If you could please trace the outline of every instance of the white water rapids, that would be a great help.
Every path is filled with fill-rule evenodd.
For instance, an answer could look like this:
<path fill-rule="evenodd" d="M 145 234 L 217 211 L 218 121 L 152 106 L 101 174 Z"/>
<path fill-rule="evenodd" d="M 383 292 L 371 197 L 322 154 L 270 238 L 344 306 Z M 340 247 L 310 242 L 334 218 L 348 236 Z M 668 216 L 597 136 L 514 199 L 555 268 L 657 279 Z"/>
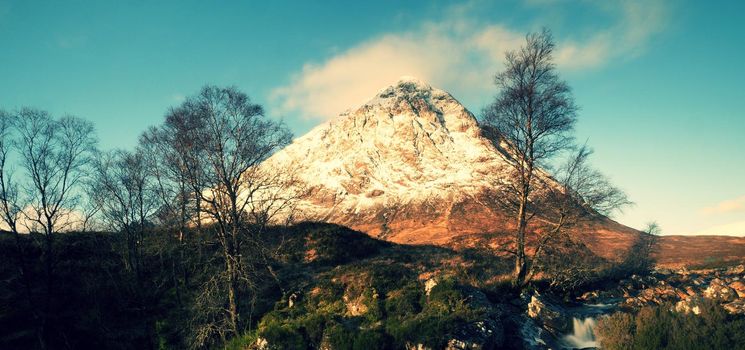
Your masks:
<path fill-rule="evenodd" d="M 581 319 L 575 317 L 573 320 L 573 332 L 563 337 L 562 340 L 567 348 L 583 349 L 586 348 L 599 348 L 599 344 L 596 340 L 594 334 L 594 329 L 596 325 L 596 320 L 592 317 L 588 317 Z"/>

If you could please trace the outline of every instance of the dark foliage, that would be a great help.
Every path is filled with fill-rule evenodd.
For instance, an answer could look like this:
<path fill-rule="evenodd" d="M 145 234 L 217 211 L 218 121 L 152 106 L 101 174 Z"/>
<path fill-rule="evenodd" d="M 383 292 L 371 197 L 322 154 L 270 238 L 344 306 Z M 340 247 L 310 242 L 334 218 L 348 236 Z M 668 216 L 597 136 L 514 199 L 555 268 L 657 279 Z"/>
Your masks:
<path fill-rule="evenodd" d="M 665 305 L 643 308 L 635 315 L 620 312 L 601 319 L 596 330 L 600 339 L 603 348 L 614 350 L 659 349 L 745 349 L 745 336 L 742 332 L 745 327 L 745 318 L 728 314 L 720 305 L 712 301 L 702 301 L 701 311 L 699 315 L 691 313 L 687 314 L 671 311 L 672 305 Z"/>

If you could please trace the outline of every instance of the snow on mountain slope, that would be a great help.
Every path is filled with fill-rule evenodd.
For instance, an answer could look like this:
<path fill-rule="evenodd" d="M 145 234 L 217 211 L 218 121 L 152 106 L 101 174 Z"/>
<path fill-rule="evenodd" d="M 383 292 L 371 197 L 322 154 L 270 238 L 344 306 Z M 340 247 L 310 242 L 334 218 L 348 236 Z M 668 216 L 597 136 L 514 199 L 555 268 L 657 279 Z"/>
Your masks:
<path fill-rule="evenodd" d="M 307 196 L 297 205 L 302 219 L 324 221 L 345 225 L 394 242 L 428 244 L 449 244 L 475 233 L 496 232 L 510 226 L 511 220 L 487 203 L 489 190 L 503 173 L 507 159 L 483 134 L 473 114 L 448 93 L 413 78 L 404 77 L 395 84 L 382 90 L 372 99 L 357 109 L 343 113 L 336 118 L 315 128 L 269 159 L 266 165 L 279 167 L 294 163 Z"/>

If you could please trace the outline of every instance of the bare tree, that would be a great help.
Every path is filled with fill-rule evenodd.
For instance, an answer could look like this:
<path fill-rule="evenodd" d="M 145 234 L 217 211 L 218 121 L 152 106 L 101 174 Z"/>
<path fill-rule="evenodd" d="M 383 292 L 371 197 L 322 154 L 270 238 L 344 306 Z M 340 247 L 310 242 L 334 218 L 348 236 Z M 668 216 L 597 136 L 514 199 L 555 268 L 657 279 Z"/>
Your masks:
<path fill-rule="evenodd" d="M 601 193 L 600 183 L 607 182 L 599 173 L 590 171 L 585 162 L 590 151 L 583 147 L 563 169 L 564 175 L 563 183 L 554 179 L 547 171 L 560 155 L 573 148 L 573 132 L 578 110 L 568 84 L 559 77 L 553 62 L 554 42 L 549 30 L 526 35 L 526 45 L 516 51 L 506 52 L 506 70 L 496 75 L 495 80 L 499 92 L 494 101 L 483 110 L 483 122 L 493 130 L 494 143 L 508 158 L 505 175 L 497 185 L 498 191 L 497 200 L 515 219 L 514 249 L 507 250 L 515 255 L 514 284 L 522 287 L 530 278 L 530 258 L 526 253 L 526 234 L 537 234 L 534 258 L 539 258 L 544 244 L 552 237 L 566 228 L 578 212 L 576 203 L 599 210 L 605 205 L 613 207 L 618 203 L 609 203 L 609 193 Z M 541 224 L 549 226 L 538 229 Z"/>
<path fill-rule="evenodd" d="M 79 185 L 96 144 L 92 123 L 70 116 L 54 119 L 46 112 L 29 108 L 23 108 L 11 116 L 15 133 L 13 145 L 19 156 L 20 167 L 25 171 L 25 180 L 20 183 L 13 183 L 3 169 L 3 203 L 4 220 L 17 233 L 21 222 L 29 232 L 39 231 L 43 240 L 41 259 L 44 275 L 42 282 L 45 288 L 39 307 L 32 307 L 39 324 L 38 329 L 40 347 L 45 348 L 47 343 L 49 314 L 54 280 L 54 234 L 71 227 L 75 220 L 75 213 L 79 197 Z M 4 145 L 3 154 L 7 155 L 7 150 Z M 9 139 L 3 136 L 3 144 Z"/>
<path fill-rule="evenodd" d="M 152 176 L 145 158 L 141 151 L 132 152 L 124 151 L 115 151 L 100 155 L 95 163 L 94 179 L 91 183 L 98 194 L 98 200 L 104 220 L 112 230 L 125 233 L 127 244 L 127 267 L 133 271 L 139 276 L 140 264 L 140 247 L 151 218 L 158 206 L 158 202 L 153 190 Z"/>
<path fill-rule="evenodd" d="M 43 334 L 43 328 L 40 315 L 34 302 L 32 278 L 29 274 L 29 266 L 27 260 L 27 241 L 21 238 L 19 230 L 19 221 L 23 219 L 23 209 L 25 205 L 17 182 L 13 178 L 14 170 L 10 162 L 10 153 L 15 147 L 16 136 L 14 128 L 14 116 L 7 112 L 0 110 L 0 223 L 0 227 L 5 226 L 15 237 L 15 261 L 18 267 L 27 309 L 36 323 L 35 328 L 36 336 L 41 349 L 46 349 L 46 343 Z"/>
<path fill-rule="evenodd" d="M 568 85 L 558 77 L 552 59 L 555 44 L 549 31 L 545 30 L 540 33 L 529 34 L 526 38 L 526 45 L 517 51 L 511 51 L 506 54 L 506 69 L 495 76 L 495 83 L 500 91 L 494 102 L 484 109 L 484 120 L 496 129 L 503 141 L 507 143 L 508 151 L 513 157 L 509 163 L 510 169 L 509 182 L 503 183 L 501 187 L 509 187 L 509 197 L 505 197 L 510 207 L 515 207 L 516 232 L 515 263 L 515 283 L 520 285 L 525 281 L 527 265 L 525 253 L 525 236 L 528 225 L 534 215 L 535 208 L 531 207 L 531 197 L 539 179 L 539 167 L 547 162 L 558 153 L 570 147 L 577 109 Z"/>
<path fill-rule="evenodd" d="M 189 179 L 196 178 L 192 173 L 198 170 L 190 166 L 196 158 L 193 140 L 185 138 L 185 133 L 178 131 L 188 129 L 182 126 L 164 124 L 163 126 L 149 128 L 140 138 L 140 147 L 153 176 L 154 186 L 154 191 L 160 200 L 159 217 L 161 225 L 178 229 L 178 239 L 181 243 L 185 237 L 186 229 L 191 223 L 198 227 L 202 224 L 197 218 L 201 216 L 199 212 L 200 202 L 198 197 L 199 187 Z"/>
<path fill-rule="evenodd" d="M 14 139 L 12 117 L 10 113 L 0 110 L 0 213 L 2 216 L 0 220 L 8 230 L 16 235 L 18 234 L 18 223 L 21 218 L 23 208 L 20 200 L 18 184 L 14 181 L 13 176 L 14 172 L 9 161 L 9 155 L 12 148 Z"/>
<path fill-rule="evenodd" d="M 226 325 L 228 332 L 236 335 L 242 330 L 241 291 L 255 283 L 248 269 L 258 262 L 257 258 L 262 254 L 260 235 L 275 215 L 290 203 L 290 198 L 278 194 L 285 185 L 286 173 L 281 169 L 265 169 L 259 165 L 272 154 L 290 142 L 291 135 L 284 126 L 264 117 L 262 107 L 251 102 L 248 96 L 234 88 L 223 88 L 208 86 L 167 114 L 164 126 L 173 139 L 173 153 L 186 157 L 188 183 L 199 202 L 198 221 L 210 221 L 222 251 L 225 273 L 207 285 L 203 295 L 212 295 L 213 289 L 209 286 L 224 286 L 227 292 Z M 223 331 L 211 321 L 200 334 L 219 333 Z M 243 248 L 248 248 L 257 256 L 242 256 Z"/>
<path fill-rule="evenodd" d="M 608 178 L 589 164 L 589 158 L 592 153 L 591 149 L 585 144 L 569 155 L 563 165 L 559 167 L 553 176 L 540 184 L 532 200 L 535 210 L 532 214 L 536 223 L 532 232 L 537 237 L 532 257 L 528 258 L 526 282 L 530 280 L 541 267 L 546 267 L 542 260 L 549 244 L 557 241 L 566 246 L 572 241 L 568 234 L 569 230 L 583 223 L 590 222 L 601 216 L 610 216 L 617 210 L 631 203 L 624 192 L 612 184 Z M 553 267 L 555 274 L 552 278 L 564 288 L 580 284 L 589 278 L 594 267 L 588 264 L 573 260 L 573 263 L 564 266 L 560 269 Z"/>
<path fill-rule="evenodd" d="M 662 230 L 659 224 L 655 221 L 650 221 L 645 225 L 645 229 L 642 231 L 650 235 L 658 236 L 662 234 Z"/>
<path fill-rule="evenodd" d="M 93 126 L 90 122 L 74 117 L 68 116 L 55 120 L 46 112 L 25 107 L 17 115 L 17 127 L 19 134 L 18 146 L 22 159 L 22 165 L 30 181 L 25 187 L 28 194 L 30 204 L 25 212 L 27 219 L 36 224 L 50 241 L 51 235 L 72 225 L 71 214 L 79 203 L 78 185 L 84 174 L 83 169 L 89 164 L 90 158 L 96 146 Z"/>

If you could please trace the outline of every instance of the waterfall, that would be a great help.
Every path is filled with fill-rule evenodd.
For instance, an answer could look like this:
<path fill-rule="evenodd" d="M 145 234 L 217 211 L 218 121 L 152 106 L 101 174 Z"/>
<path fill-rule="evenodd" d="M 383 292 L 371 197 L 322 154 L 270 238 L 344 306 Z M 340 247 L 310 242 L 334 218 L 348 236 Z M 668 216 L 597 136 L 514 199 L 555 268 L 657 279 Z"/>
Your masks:
<path fill-rule="evenodd" d="M 594 329 L 596 325 L 596 320 L 592 317 L 588 317 L 581 319 L 575 317 L 573 320 L 573 332 L 563 337 L 562 340 L 568 348 L 584 349 L 585 348 L 598 348 L 599 345 L 594 336 Z"/>

